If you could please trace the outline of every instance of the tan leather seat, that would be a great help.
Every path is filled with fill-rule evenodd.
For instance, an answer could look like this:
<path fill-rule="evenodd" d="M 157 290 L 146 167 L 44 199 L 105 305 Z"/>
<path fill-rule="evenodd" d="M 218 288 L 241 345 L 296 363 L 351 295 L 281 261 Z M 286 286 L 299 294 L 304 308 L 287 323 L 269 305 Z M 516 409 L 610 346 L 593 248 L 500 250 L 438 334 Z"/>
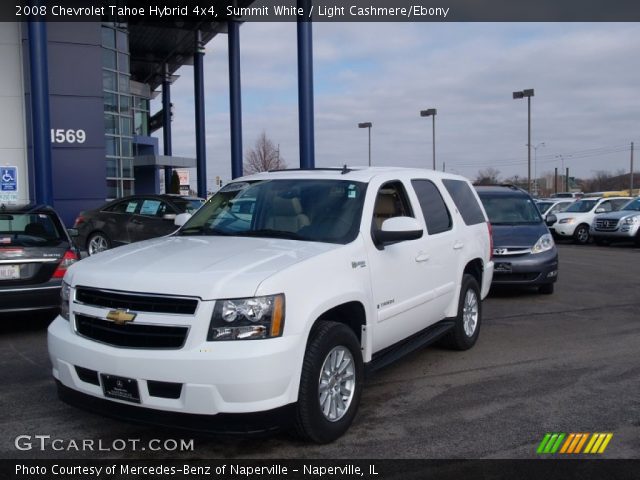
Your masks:
<path fill-rule="evenodd" d="M 275 197 L 272 201 L 270 210 L 277 214 L 268 217 L 265 223 L 265 228 L 275 230 L 291 232 L 297 232 L 302 228 L 310 224 L 309 218 L 303 212 L 299 198 L 289 198 Z"/>
<path fill-rule="evenodd" d="M 377 229 L 381 229 L 383 221 L 387 219 L 398 216 L 395 199 L 393 195 L 385 194 L 379 194 L 377 197 L 374 209 L 374 218 L 376 225 Z"/>

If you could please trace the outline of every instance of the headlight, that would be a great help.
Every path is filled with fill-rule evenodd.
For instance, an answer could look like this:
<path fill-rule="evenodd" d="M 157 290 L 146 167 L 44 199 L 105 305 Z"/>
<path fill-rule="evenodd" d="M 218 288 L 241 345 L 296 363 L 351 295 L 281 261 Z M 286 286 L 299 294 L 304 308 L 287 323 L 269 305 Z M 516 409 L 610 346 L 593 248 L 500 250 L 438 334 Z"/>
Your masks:
<path fill-rule="evenodd" d="M 254 339 L 264 339 L 282 336 L 285 314 L 285 298 L 283 293 L 278 295 L 248 298 L 220 300 L 216 301 L 207 337 L 207 341 Z"/>
<path fill-rule="evenodd" d="M 69 322 L 69 309 L 71 293 L 71 289 L 70 285 L 63 281 L 62 286 L 60 293 L 60 316 Z"/>
<path fill-rule="evenodd" d="M 627 225 L 631 225 L 635 224 L 639 222 L 639 217 L 635 216 L 631 216 L 633 217 L 628 217 L 624 219 L 622 223 Z"/>
<path fill-rule="evenodd" d="M 536 243 L 531 249 L 531 253 L 535 254 L 544 252 L 549 250 L 553 248 L 554 244 L 553 237 L 549 234 L 543 234 Z"/>
<path fill-rule="evenodd" d="M 558 223 L 563 224 L 573 224 L 575 221 L 575 219 L 571 217 L 568 218 L 560 219 Z"/>

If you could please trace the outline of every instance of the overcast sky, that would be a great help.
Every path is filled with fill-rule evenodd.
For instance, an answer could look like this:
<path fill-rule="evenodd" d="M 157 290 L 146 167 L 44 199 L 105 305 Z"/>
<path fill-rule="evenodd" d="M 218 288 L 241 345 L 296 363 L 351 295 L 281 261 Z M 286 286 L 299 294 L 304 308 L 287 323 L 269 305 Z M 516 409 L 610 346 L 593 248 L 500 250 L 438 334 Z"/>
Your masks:
<path fill-rule="evenodd" d="M 421 109 L 436 108 L 436 159 L 439 170 L 445 161 L 447 170 L 474 178 L 480 168 L 498 168 L 502 179 L 515 175 L 527 176 L 527 100 L 512 100 L 512 91 L 535 88 L 532 104 L 532 145 L 546 144 L 537 148 L 537 171 L 539 175 L 561 166 L 561 154 L 572 176 L 590 177 L 595 170 L 629 170 L 629 142 L 640 143 L 640 114 L 638 88 L 640 84 L 640 23 L 314 23 L 313 28 L 314 45 L 315 141 L 316 166 L 363 165 L 367 163 L 367 130 L 357 128 L 357 122 L 372 121 L 372 164 L 383 165 L 432 167 L 431 119 L 418 116 Z M 280 147 L 281 154 L 290 167 L 299 167 L 297 89 L 296 23 L 244 23 L 241 28 L 242 119 L 244 152 L 251 147 L 262 130 Z M 230 178 L 230 158 L 227 35 L 219 35 L 208 44 L 205 59 L 205 82 L 208 174 L 210 185 L 217 174 L 227 182 Z M 174 105 L 173 154 L 195 157 L 192 67 L 186 66 L 176 72 L 181 76 L 173 86 L 172 99 Z M 160 109 L 159 97 L 151 109 Z"/>

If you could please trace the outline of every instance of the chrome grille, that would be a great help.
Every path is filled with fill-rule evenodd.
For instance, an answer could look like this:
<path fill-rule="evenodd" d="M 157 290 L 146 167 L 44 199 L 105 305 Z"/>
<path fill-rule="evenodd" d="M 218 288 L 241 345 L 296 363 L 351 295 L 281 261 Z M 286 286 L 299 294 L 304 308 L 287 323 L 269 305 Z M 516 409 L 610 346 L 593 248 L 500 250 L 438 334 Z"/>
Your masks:
<path fill-rule="evenodd" d="M 595 223 L 595 230 L 600 231 L 614 231 L 617 229 L 618 221 L 617 219 L 597 219 Z"/>
<path fill-rule="evenodd" d="M 113 309 L 124 309 L 139 312 L 162 313 L 170 314 L 193 315 L 198 307 L 198 300 L 194 298 L 165 296 L 161 295 L 132 293 L 97 289 L 84 287 L 77 287 L 75 300 L 80 303 L 87 305 Z"/>

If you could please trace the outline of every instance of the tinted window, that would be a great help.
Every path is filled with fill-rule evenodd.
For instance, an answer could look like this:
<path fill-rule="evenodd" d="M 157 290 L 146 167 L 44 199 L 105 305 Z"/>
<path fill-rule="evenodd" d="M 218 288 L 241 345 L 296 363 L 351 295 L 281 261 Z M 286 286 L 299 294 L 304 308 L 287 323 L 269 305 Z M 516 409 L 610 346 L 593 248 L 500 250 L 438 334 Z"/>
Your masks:
<path fill-rule="evenodd" d="M 616 211 L 620 209 L 629 202 L 629 199 L 615 199 L 617 200 L 612 200 L 612 206 L 614 211 Z"/>
<path fill-rule="evenodd" d="M 138 200 L 130 200 L 126 201 L 119 202 L 114 205 L 108 207 L 103 210 L 115 213 L 134 213 L 138 206 Z"/>
<path fill-rule="evenodd" d="M 142 203 L 139 213 L 140 215 L 151 216 L 161 216 L 165 209 L 165 205 L 160 200 L 154 199 L 145 199 Z"/>
<path fill-rule="evenodd" d="M 485 222 L 485 217 L 479 204 L 473 192 L 467 182 L 459 180 L 444 179 L 443 183 L 451 196 L 466 225 L 472 225 Z"/>
<path fill-rule="evenodd" d="M 627 211 L 640 211 L 640 197 L 630 202 L 624 206 L 623 210 Z"/>
<path fill-rule="evenodd" d="M 428 232 L 431 235 L 450 230 L 452 226 L 451 217 L 446 205 L 437 187 L 431 181 L 425 180 L 412 180 L 412 184 L 417 195 L 425 220 Z"/>

